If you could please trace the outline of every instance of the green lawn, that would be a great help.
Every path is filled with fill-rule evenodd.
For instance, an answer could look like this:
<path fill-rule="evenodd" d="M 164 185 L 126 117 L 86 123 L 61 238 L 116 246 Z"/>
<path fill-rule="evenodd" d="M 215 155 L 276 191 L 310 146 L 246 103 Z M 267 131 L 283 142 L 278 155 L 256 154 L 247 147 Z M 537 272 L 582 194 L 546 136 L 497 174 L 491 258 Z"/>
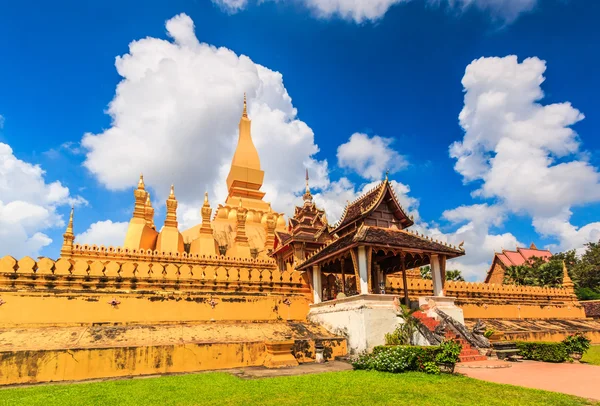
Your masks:
<path fill-rule="evenodd" d="M 0 390 L 0 405 L 62 405 L 109 405 L 242 405 L 246 406 L 263 405 L 285 406 L 290 405 L 446 405 L 581 405 L 592 404 L 580 398 L 542 391 L 489 383 L 460 376 L 439 375 L 433 376 L 415 372 L 396 375 L 371 371 L 347 371 L 311 375 L 245 380 L 223 373 L 194 374 L 154 378 L 65 385 L 49 385 L 24 388 L 15 388 Z"/>
<path fill-rule="evenodd" d="M 595 345 L 591 347 L 590 348 L 587 353 L 583 356 L 582 361 L 587 363 L 596 365 L 600 365 L 600 345 Z"/>

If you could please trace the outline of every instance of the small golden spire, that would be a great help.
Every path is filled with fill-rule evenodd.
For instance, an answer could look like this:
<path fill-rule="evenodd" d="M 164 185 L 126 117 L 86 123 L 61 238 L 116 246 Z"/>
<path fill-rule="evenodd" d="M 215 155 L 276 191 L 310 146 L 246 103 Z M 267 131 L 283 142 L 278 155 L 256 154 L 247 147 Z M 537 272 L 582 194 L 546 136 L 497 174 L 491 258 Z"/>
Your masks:
<path fill-rule="evenodd" d="M 152 207 L 150 195 L 149 191 L 147 194 L 146 203 L 145 201 L 146 207 L 148 207 L 152 208 Z"/>
<path fill-rule="evenodd" d="M 204 204 L 202 205 L 206 206 L 209 206 L 208 193 L 209 192 L 205 192 L 204 199 Z"/>
<path fill-rule="evenodd" d="M 573 290 L 574 286 L 574 284 L 569 276 L 565 261 L 563 259 L 563 280 L 562 284 L 563 288 L 571 290 Z"/>
<path fill-rule="evenodd" d="M 74 206 L 71 207 L 71 208 L 69 220 L 66 231 L 66 235 L 67 234 L 73 235 L 73 222 L 74 210 Z"/>
<path fill-rule="evenodd" d="M 75 237 L 73 231 L 73 224 L 74 208 L 72 205 L 69 221 L 65 232 L 63 235 L 63 244 L 61 248 L 61 257 L 66 258 L 70 258 L 72 254 L 73 250 L 73 244 Z"/>
<path fill-rule="evenodd" d="M 242 117 L 248 118 L 247 111 L 247 105 L 246 92 L 244 92 L 243 112 Z"/>
<path fill-rule="evenodd" d="M 175 199 L 174 190 L 174 185 L 172 184 L 171 186 L 169 198 L 171 199 Z"/>
<path fill-rule="evenodd" d="M 309 186 L 309 182 L 308 169 L 306 169 L 306 185 L 305 194 L 303 195 L 303 199 L 304 201 L 309 203 L 312 201 L 312 197 Z"/>
<path fill-rule="evenodd" d="M 138 189 L 140 189 L 144 190 L 145 188 L 144 180 L 143 178 L 143 174 L 140 174 L 140 176 L 138 184 Z"/>

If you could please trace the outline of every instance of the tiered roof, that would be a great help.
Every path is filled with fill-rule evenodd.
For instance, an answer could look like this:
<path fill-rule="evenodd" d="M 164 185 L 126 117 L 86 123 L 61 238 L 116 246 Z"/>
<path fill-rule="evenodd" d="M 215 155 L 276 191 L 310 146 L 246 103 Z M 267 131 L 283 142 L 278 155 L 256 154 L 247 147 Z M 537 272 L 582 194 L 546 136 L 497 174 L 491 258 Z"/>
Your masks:
<path fill-rule="evenodd" d="M 272 256 L 283 250 L 292 243 L 296 241 L 306 243 L 324 244 L 330 241 L 329 232 L 329 227 L 324 210 L 318 208 L 314 202 L 308 184 L 308 171 L 306 177 L 306 189 L 303 196 L 304 204 L 301 206 L 296 206 L 294 216 L 289 219 L 287 232 L 276 231 L 276 237 L 274 250 Z"/>
<path fill-rule="evenodd" d="M 394 214 L 395 220 L 394 222 L 398 229 L 403 229 L 412 226 L 415 222 L 408 216 L 399 202 L 395 193 L 387 177 L 381 183 L 361 196 L 353 202 L 348 203 L 339 221 L 332 229 L 332 233 L 340 234 L 346 231 L 352 225 L 364 219 L 372 213 L 384 202 L 388 203 Z"/>
<path fill-rule="evenodd" d="M 415 252 L 438 253 L 453 257 L 464 255 L 464 251 L 461 246 L 455 247 L 419 234 L 418 232 L 411 232 L 405 229 L 413 225 L 413 221 L 406 213 L 400 204 L 387 176 L 379 185 L 347 205 L 341 218 L 337 225 L 332 228 L 331 234 L 338 237 L 299 265 L 298 269 L 305 269 L 314 264 L 359 245 L 370 245 L 383 248 L 402 249 Z"/>

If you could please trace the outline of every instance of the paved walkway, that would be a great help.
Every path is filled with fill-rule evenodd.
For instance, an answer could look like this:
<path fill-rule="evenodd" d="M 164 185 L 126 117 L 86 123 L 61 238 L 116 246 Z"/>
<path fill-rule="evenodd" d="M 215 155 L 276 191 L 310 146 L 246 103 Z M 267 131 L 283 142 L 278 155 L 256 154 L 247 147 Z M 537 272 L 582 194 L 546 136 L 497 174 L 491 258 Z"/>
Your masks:
<path fill-rule="evenodd" d="M 564 393 L 590 399 L 600 400 L 600 366 L 564 363 L 558 364 L 530 361 L 511 363 L 511 368 L 457 368 L 455 372 L 474 378 L 497 383 L 517 385 L 532 388 Z"/>

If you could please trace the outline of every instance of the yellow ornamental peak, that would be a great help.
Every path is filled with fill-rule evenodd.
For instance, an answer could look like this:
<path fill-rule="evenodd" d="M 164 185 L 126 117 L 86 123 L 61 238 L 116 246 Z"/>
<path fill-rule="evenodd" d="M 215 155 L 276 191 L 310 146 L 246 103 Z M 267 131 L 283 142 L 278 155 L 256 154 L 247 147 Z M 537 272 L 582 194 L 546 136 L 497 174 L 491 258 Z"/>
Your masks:
<path fill-rule="evenodd" d="M 144 180 L 143 178 L 143 174 L 140 174 L 140 176 L 138 184 L 138 189 L 140 189 L 144 190 L 145 188 Z"/>

